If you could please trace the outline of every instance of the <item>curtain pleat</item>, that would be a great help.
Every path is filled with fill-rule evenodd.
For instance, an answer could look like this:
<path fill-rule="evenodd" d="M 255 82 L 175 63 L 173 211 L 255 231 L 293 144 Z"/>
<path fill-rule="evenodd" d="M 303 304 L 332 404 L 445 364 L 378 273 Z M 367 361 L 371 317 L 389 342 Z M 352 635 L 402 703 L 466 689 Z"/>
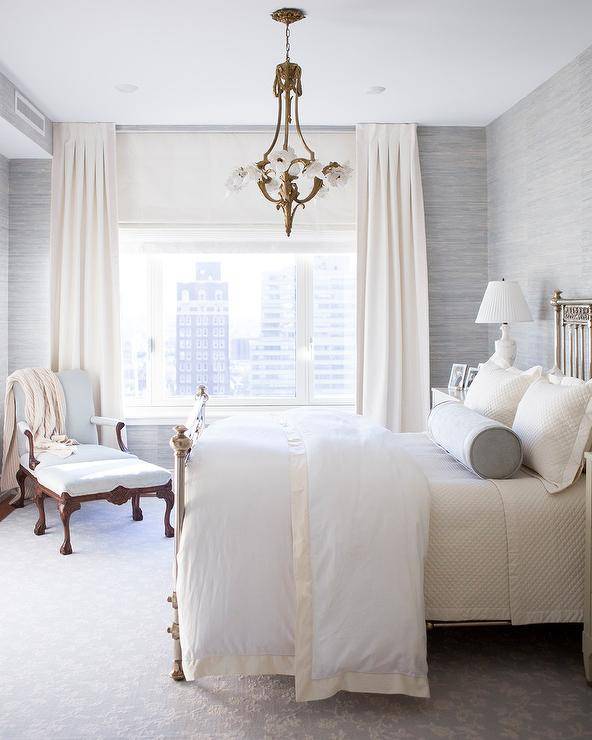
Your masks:
<path fill-rule="evenodd" d="M 357 375 L 357 411 L 394 431 L 412 432 L 425 430 L 429 402 L 429 330 L 427 262 L 424 212 L 416 124 L 360 124 L 356 132 L 358 275 Z"/>
<path fill-rule="evenodd" d="M 99 415 L 121 417 L 123 412 L 121 372 L 119 297 L 118 230 L 116 184 L 116 157 L 115 128 L 113 124 L 62 124 L 54 124 L 54 156 L 52 170 L 50 261 L 51 287 L 51 364 L 53 370 L 81 368 L 89 372 L 93 385 L 95 408 Z"/>

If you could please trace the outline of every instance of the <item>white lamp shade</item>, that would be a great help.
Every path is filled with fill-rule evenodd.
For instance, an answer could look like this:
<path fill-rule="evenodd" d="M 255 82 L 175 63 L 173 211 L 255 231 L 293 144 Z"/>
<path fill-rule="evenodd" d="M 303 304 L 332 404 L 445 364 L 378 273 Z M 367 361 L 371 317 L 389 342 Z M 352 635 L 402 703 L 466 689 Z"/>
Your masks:
<path fill-rule="evenodd" d="M 489 281 L 482 300 L 475 323 L 509 323 L 533 321 L 532 316 L 519 284 L 513 281 L 502 281 Z"/>

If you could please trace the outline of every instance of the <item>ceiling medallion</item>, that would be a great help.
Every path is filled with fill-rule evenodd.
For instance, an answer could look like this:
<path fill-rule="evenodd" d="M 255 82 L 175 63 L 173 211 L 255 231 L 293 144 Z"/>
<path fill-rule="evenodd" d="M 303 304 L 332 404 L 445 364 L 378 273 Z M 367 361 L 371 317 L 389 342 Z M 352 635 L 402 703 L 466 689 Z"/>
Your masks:
<path fill-rule="evenodd" d="M 277 123 L 271 144 L 259 162 L 240 166 L 233 170 L 227 182 L 227 190 L 234 192 L 241 190 L 250 182 L 256 182 L 263 196 L 283 212 L 286 234 L 290 237 L 295 211 L 301 206 L 302 208 L 316 196 L 324 196 L 329 187 L 342 187 L 352 175 L 352 169 L 347 163 L 343 165 L 333 161 L 323 164 L 316 159 L 314 152 L 305 141 L 299 120 L 298 99 L 302 94 L 301 67 L 290 60 L 290 25 L 305 18 L 303 10 L 288 8 L 275 10 L 271 15 L 273 19 L 286 25 L 286 60 L 276 66 L 273 91 L 278 103 Z M 290 144 L 290 133 L 304 149 L 304 156 L 299 156 Z M 281 147 L 276 146 L 282 134 L 283 138 Z M 308 194 L 302 196 L 300 188 Z"/>

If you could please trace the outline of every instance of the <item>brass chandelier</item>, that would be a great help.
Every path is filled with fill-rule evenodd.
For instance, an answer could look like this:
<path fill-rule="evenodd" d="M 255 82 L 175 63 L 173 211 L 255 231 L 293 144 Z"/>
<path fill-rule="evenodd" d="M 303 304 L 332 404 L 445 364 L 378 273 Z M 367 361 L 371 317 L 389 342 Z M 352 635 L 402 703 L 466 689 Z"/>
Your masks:
<path fill-rule="evenodd" d="M 347 182 L 353 171 L 347 163 L 343 165 L 333 161 L 324 165 L 316 159 L 314 152 L 305 141 L 299 120 L 298 99 L 302 94 L 301 67 L 290 60 L 290 24 L 305 18 L 305 13 L 300 9 L 284 8 L 272 12 L 271 18 L 286 25 L 286 60 L 276 66 L 273 91 L 278 103 L 278 116 L 274 135 L 270 146 L 257 163 L 240 166 L 233 170 L 227 182 L 227 189 L 232 192 L 240 191 L 250 182 L 256 182 L 263 196 L 283 212 L 286 234 L 290 237 L 295 212 L 299 207 L 303 207 L 315 197 L 324 195 L 329 187 L 341 187 Z M 291 125 L 305 152 L 305 156 L 297 156 L 295 149 L 290 146 Z M 281 148 L 276 147 L 283 128 L 283 140 Z M 301 196 L 301 187 L 304 193 L 308 189 L 308 194 Z"/>

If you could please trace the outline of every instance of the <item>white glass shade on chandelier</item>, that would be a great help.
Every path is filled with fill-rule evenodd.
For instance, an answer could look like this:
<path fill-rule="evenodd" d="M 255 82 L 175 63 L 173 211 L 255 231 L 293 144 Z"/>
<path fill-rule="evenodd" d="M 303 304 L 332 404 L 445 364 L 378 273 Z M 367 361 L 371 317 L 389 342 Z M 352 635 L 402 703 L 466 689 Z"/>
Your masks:
<path fill-rule="evenodd" d="M 496 355 L 510 364 L 514 363 L 517 352 L 516 342 L 510 336 L 509 323 L 533 321 L 532 316 L 519 284 L 514 281 L 507 281 L 503 280 L 489 282 L 482 300 L 475 323 L 501 323 L 501 337 L 495 343 L 495 351 Z"/>
<path fill-rule="evenodd" d="M 313 159 L 308 165 L 304 165 L 291 146 L 286 149 L 276 149 L 269 154 L 269 162 L 261 168 L 255 163 L 243 165 L 235 168 L 231 173 L 226 183 L 228 192 L 236 192 L 241 190 L 250 182 L 258 182 L 262 176 L 266 180 L 268 192 L 271 196 L 279 199 L 282 174 L 287 171 L 291 176 L 309 178 L 312 182 L 316 178 L 320 179 L 325 187 L 320 189 L 318 195 L 323 198 L 326 193 L 327 187 L 342 187 L 348 182 L 353 172 L 353 168 L 349 164 L 329 166 Z"/>

